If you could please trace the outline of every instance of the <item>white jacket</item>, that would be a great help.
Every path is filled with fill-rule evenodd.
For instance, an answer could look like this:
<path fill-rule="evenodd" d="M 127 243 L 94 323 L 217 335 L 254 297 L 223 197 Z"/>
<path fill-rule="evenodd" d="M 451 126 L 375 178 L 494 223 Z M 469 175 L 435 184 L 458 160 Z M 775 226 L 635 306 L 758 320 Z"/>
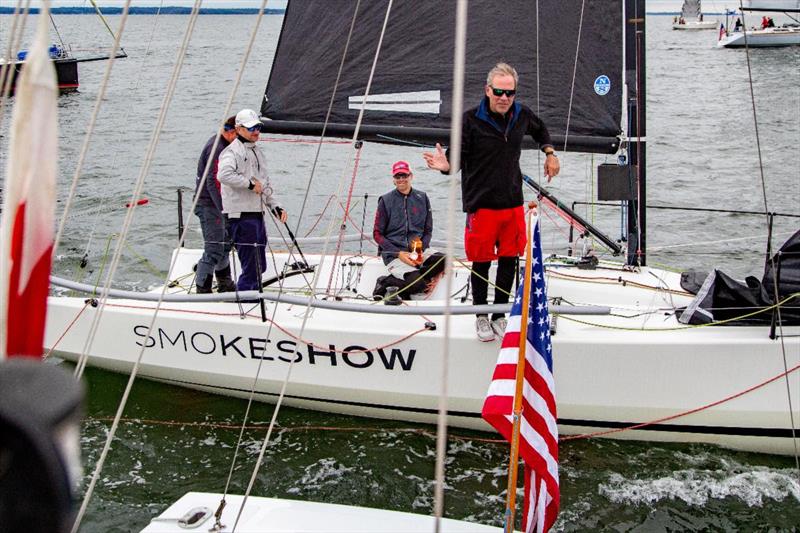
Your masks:
<path fill-rule="evenodd" d="M 243 212 L 261 212 L 267 209 L 273 209 L 279 205 L 275 197 L 268 177 L 265 157 L 255 143 L 247 142 L 242 142 L 241 138 L 236 138 L 232 143 L 222 151 L 219 158 L 217 178 L 221 185 L 221 191 L 223 210 L 231 218 L 238 218 Z M 260 196 L 249 188 L 252 178 L 260 182 L 263 190 Z M 262 199 L 266 207 L 262 210 Z"/>

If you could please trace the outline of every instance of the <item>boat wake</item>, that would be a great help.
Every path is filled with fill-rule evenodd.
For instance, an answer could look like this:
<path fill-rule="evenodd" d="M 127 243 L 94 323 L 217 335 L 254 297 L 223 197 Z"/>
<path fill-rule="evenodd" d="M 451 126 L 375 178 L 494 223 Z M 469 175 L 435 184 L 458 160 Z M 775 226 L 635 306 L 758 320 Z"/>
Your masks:
<path fill-rule="evenodd" d="M 650 505 L 666 500 L 679 500 L 691 506 L 701 507 L 707 505 L 709 500 L 736 499 L 750 507 L 761 507 L 771 501 L 781 502 L 788 498 L 792 498 L 800 502 L 800 488 L 795 469 L 791 468 L 784 469 L 740 464 L 733 461 L 721 461 L 720 468 L 712 469 L 694 468 L 675 471 L 669 474 L 645 479 L 630 479 L 618 473 L 612 473 L 606 483 L 601 483 L 598 488 L 600 494 L 614 503 L 641 505 Z"/>

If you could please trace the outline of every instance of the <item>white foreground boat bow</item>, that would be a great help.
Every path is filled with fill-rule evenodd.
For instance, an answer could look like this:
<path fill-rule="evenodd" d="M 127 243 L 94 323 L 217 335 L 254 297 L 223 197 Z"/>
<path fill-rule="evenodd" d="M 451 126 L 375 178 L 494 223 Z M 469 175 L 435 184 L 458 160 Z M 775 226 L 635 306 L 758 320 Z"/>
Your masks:
<path fill-rule="evenodd" d="M 379 531 L 394 532 L 423 532 L 434 531 L 434 517 L 409 513 L 343 505 L 250 496 L 247 500 L 235 531 L 242 533 L 372 533 Z M 226 506 L 221 516 L 222 530 L 210 529 L 215 523 L 214 513 L 222 499 L 222 494 L 189 492 L 173 504 L 147 526 L 141 533 L 173 533 L 191 531 L 231 531 L 244 497 L 230 495 L 226 497 Z M 502 528 L 443 518 L 440 524 L 442 533 L 500 533 Z"/>

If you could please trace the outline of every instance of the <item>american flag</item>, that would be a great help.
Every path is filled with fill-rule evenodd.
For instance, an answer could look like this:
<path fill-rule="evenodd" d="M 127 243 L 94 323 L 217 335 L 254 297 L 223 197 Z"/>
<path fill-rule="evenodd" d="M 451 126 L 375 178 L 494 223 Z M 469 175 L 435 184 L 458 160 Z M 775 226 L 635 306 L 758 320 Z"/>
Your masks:
<path fill-rule="evenodd" d="M 520 457 L 524 460 L 525 477 L 523 531 L 544 533 L 549 530 L 557 517 L 560 499 L 558 469 L 558 436 L 550 327 L 538 220 L 533 231 L 531 266 L 525 268 L 525 275 L 531 275 L 528 321 L 526 332 L 525 362 L 519 442 Z M 518 364 L 524 284 L 520 284 L 508 322 L 494 374 L 483 407 L 482 416 L 508 440 L 512 440 L 514 396 L 516 387 L 516 369 Z"/>

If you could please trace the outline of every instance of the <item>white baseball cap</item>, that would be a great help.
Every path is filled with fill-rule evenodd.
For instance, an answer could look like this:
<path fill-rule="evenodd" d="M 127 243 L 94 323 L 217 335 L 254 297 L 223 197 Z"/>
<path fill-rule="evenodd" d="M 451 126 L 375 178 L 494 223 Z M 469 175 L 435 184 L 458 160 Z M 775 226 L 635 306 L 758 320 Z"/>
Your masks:
<path fill-rule="evenodd" d="M 235 120 L 236 125 L 240 125 L 249 128 L 262 123 L 258 115 L 254 110 L 250 109 L 243 109 L 237 113 Z"/>

